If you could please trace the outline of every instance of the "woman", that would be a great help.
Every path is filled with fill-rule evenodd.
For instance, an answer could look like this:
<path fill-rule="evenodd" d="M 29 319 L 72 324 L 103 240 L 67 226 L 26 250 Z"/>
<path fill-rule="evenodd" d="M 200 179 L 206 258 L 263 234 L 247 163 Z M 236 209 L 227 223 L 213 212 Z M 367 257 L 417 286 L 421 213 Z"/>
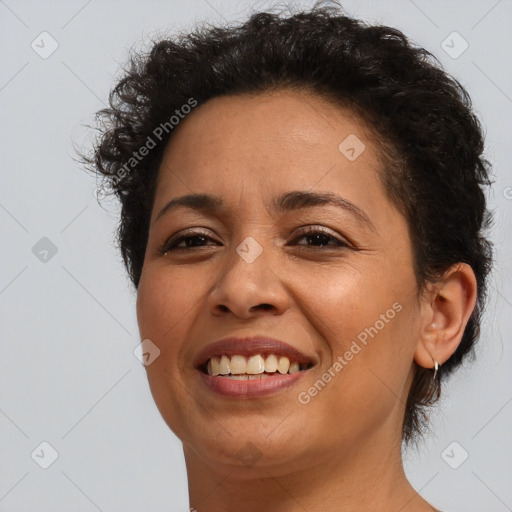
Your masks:
<path fill-rule="evenodd" d="M 336 8 L 320 6 L 291 16 L 259 12 L 239 26 L 198 29 L 195 33 L 157 42 L 148 55 L 134 55 L 131 67 L 111 92 L 111 107 L 99 112 L 102 132 L 89 163 L 122 202 L 119 244 L 137 295 L 137 314 L 141 339 L 147 350 L 146 368 L 151 391 L 164 420 L 183 443 L 189 483 L 190 506 L 199 512 L 329 510 L 436 511 L 412 488 L 403 471 L 401 443 L 414 441 L 428 423 L 425 410 L 439 399 L 442 381 L 463 361 L 477 339 L 492 251 L 483 231 L 489 218 L 483 188 L 489 182 L 482 133 L 464 88 L 438 68 L 429 52 L 412 46 L 401 32 L 388 27 L 369 26 L 341 14 Z"/>

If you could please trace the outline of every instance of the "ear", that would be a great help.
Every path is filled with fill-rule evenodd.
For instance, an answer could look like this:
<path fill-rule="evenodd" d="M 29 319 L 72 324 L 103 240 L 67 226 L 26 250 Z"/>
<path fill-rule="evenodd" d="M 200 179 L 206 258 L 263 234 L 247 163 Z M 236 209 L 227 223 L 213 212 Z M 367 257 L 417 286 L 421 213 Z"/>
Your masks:
<path fill-rule="evenodd" d="M 458 263 L 450 268 L 439 282 L 430 285 L 421 298 L 421 317 L 420 338 L 413 358 L 417 364 L 426 368 L 433 368 L 436 360 L 440 367 L 455 351 L 459 345 L 468 321 L 474 309 L 477 295 L 477 287 L 476 278 L 471 267 L 464 263 Z"/>

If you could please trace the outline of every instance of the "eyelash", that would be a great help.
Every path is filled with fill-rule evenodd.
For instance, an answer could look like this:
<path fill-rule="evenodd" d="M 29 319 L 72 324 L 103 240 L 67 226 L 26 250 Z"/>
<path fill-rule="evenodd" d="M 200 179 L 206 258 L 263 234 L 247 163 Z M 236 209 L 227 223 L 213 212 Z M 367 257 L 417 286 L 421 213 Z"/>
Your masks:
<path fill-rule="evenodd" d="M 160 253 L 164 255 L 170 252 L 181 252 L 202 250 L 200 248 L 206 246 L 190 247 L 177 247 L 181 242 L 200 237 L 212 240 L 210 236 L 204 232 L 198 231 L 193 231 L 191 232 L 187 232 L 174 240 L 166 241 L 160 249 Z M 331 250 L 333 247 L 338 248 L 350 248 L 349 244 L 341 239 L 336 237 L 330 232 L 324 229 L 310 226 L 305 228 L 293 241 L 294 242 L 301 238 L 314 236 L 317 235 L 323 235 L 334 241 L 335 243 L 331 245 L 311 246 L 300 244 L 307 249 L 312 248 L 317 248 L 320 250 Z"/>

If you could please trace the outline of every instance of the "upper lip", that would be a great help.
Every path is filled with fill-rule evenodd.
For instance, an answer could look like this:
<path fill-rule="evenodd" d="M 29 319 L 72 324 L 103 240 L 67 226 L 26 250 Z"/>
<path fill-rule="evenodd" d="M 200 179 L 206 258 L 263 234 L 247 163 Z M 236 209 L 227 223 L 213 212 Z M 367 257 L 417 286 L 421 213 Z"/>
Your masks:
<path fill-rule="evenodd" d="M 258 354 L 265 355 L 274 354 L 288 357 L 292 361 L 296 361 L 300 363 L 315 363 L 314 358 L 306 355 L 301 351 L 285 342 L 262 335 L 241 338 L 235 337 L 230 337 L 218 340 L 204 347 L 197 355 L 194 361 L 194 366 L 198 368 L 205 364 L 211 358 L 215 356 L 228 355 L 243 355 L 248 356 Z"/>

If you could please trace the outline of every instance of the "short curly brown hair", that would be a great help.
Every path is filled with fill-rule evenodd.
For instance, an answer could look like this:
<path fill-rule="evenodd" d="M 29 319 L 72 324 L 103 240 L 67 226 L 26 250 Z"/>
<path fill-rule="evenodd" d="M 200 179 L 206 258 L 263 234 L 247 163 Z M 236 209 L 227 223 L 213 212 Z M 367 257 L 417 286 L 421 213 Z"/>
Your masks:
<path fill-rule="evenodd" d="M 193 32 L 158 41 L 148 53 L 133 53 L 123 76 L 110 93 L 110 107 L 97 112 L 99 135 L 91 155 L 84 157 L 86 168 L 103 178 L 102 188 L 117 196 L 122 206 L 117 239 L 130 278 L 137 289 L 143 265 L 156 180 L 164 148 L 172 136 L 172 116 L 181 118 L 190 111 L 185 105 L 202 104 L 217 96 L 245 93 L 259 93 L 278 88 L 310 90 L 352 109 L 380 134 L 378 145 L 385 165 L 382 178 L 388 195 L 407 219 L 413 245 L 415 271 L 419 288 L 438 279 L 453 263 L 464 262 L 471 266 L 476 276 L 478 289 L 477 302 L 458 348 L 440 370 L 437 385 L 432 387 L 432 372 L 416 365 L 403 423 L 403 440 L 408 442 L 427 425 L 423 408 L 434 403 L 440 395 L 440 383 L 472 349 L 477 338 L 486 292 L 486 282 L 492 261 L 492 245 L 483 235 L 491 218 L 486 206 L 484 185 L 490 185 L 490 163 L 483 158 L 484 143 L 481 125 L 473 112 L 469 95 L 459 82 L 447 74 L 434 56 L 423 48 L 413 46 L 401 31 L 385 26 L 373 26 L 344 15 L 339 8 L 319 3 L 309 10 L 286 15 L 272 11 L 253 13 L 245 23 L 223 27 L 204 25 Z M 143 158 L 133 158 L 151 139 L 154 144 Z"/>

